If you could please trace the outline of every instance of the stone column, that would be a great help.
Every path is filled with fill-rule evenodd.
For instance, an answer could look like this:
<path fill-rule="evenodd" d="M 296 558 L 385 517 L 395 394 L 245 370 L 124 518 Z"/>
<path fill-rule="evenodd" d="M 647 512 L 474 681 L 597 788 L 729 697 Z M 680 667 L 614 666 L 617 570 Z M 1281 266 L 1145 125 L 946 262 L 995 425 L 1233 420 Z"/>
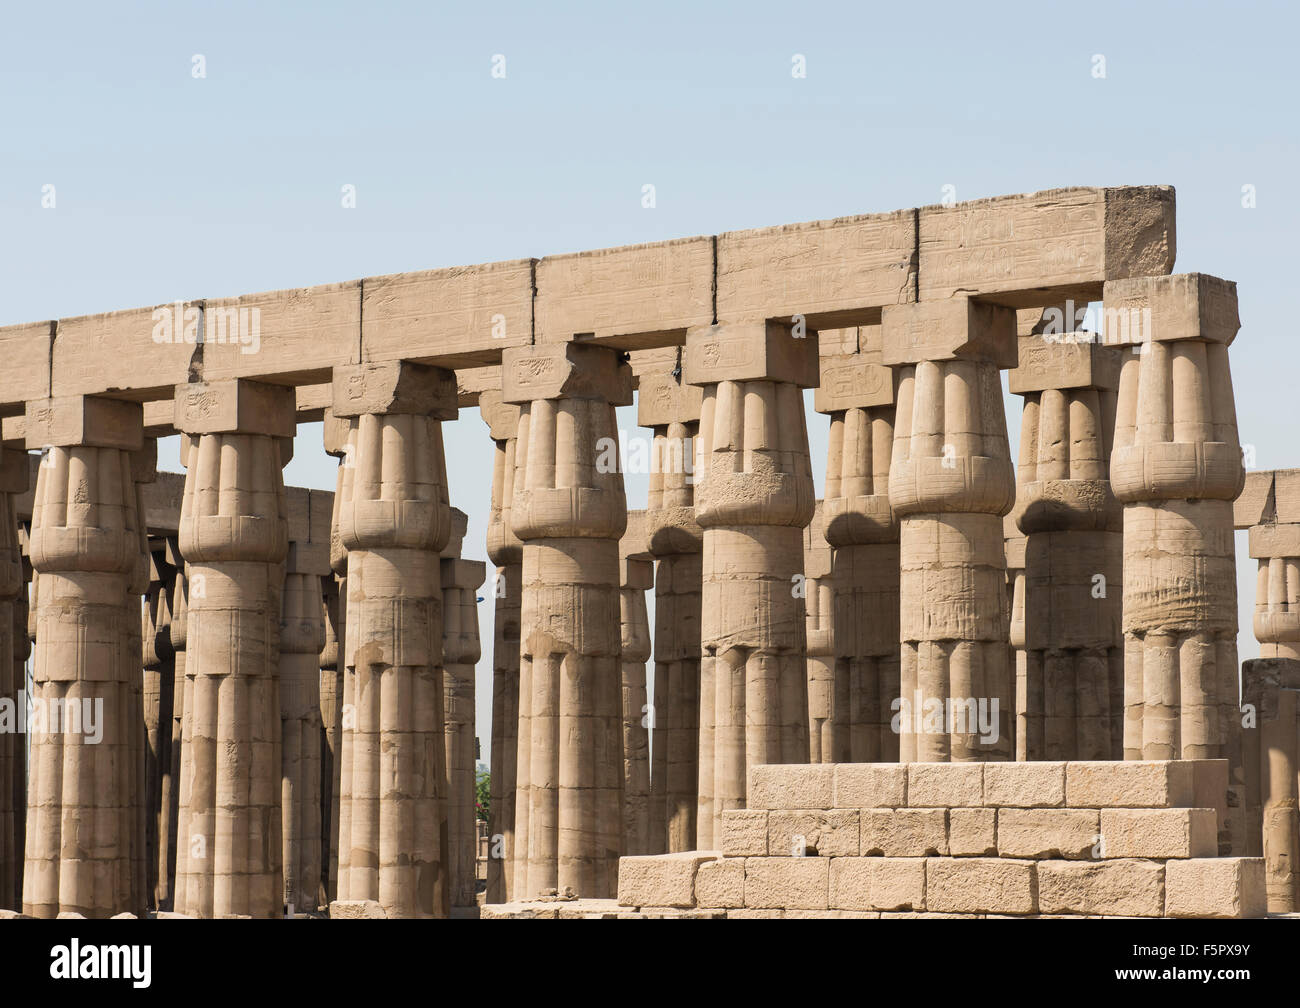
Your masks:
<path fill-rule="evenodd" d="M 885 307 L 883 314 L 884 363 L 896 369 L 898 384 L 895 434 L 889 481 L 890 504 L 901 522 L 899 758 L 904 762 L 1006 760 L 1014 754 L 1014 687 L 1009 661 L 1007 596 L 1002 519 L 1015 503 L 1015 484 L 1008 443 L 999 369 L 1016 365 L 1016 318 L 1014 310 L 958 297 L 947 300 Z"/>
<path fill-rule="evenodd" d="M 320 655 L 325 643 L 322 580 L 329 572 L 328 545 L 299 539 L 289 542 L 281 606 L 279 687 L 281 743 L 282 856 L 284 876 L 284 902 L 289 914 L 317 909 L 322 871 L 321 817 L 322 735 L 320 686 L 321 672 Z"/>
<path fill-rule="evenodd" d="M 182 800 L 184 759 L 183 747 L 186 736 L 186 715 L 189 680 L 186 669 L 187 635 L 187 586 L 184 560 L 180 557 L 178 540 L 170 537 L 166 543 L 166 562 L 172 573 L 168 635 L 172 656 L 172 705 L 169 722 L 170 741 L 168 749 L 169 765 L 161 791 L 158 890 L 158 907 L 171 912 L 175 907 L 178 884 L 178 857 L 183 855 L 189 834 L 188 819 Z"/>
<path fill-rule="evenodd" d="M 645 529 L 651 554 L 655 557 L 654 695 L 651 706 L 651 759 L 650 854 L 695 850 L 697 832 L 701 635 L 702 550 L 703 534 L 694 516 L 696 446 L 703 395 L 701 389 L 681 382 L 679 358 L 676 371 L 667 375 L 642 374 L 637 399 L 639 425 L 653 429 L 653 449 Z"/>
<path fill-rule="evenodd" d="M 1095 333 L 1026 334 L 1019 341 L 1019 365 L 1009 375 L 1010 392 L 1024 397 L 1018 471 L 1017 525 L 1026 536 L 1024 613 L 1026 702 L 1033 705 L 1024 715 L 1035 726 L 1032 739 L 1025 742 L 1025 760 L 1105 760 L 1122 758 L 1123 644 L 1121 626 L 1123 551 L 1123 513 L 1110 488 L 1109 468 L 1121 350 L 1099 344 Z"/>
<path fill-rule="evenodd" d="M 142 446 L 142 411 L 139 404 L 87 397 L 67 397 L 28 403 L 26 436 L 29 447 L 44 449 L 33 505 L 31 560 L 39 579 L 33 701 L 42 707 L 31 734 L 23 913 L 49 918 L 66 911 L 99 918 L 138 910 L 133 901 L 132 855 L 136 778 L 132 757 L 132 682 L 142 674 L 138 653 L 128 661 L 127 646 L 132 637 L 124 606 L 140 546 L 130 455 Z M 139 635 L 139 612 L 134 612 L 134 634 Z"/>
<path fill-rule="evenodd" d="M 830 416 L 825 502 L 825 537 L 832 549 L 834 600 L 834 717 L 830 760 L 834 762 L 893 762 L 899 757 L 899 736 L 893 728 L 894 700 L 900 696 L 899 663 L 899 525 L 889 502 L 889 473 L 894 435 L 895 381 L 892 372 L 881 363 L 881 326 L 864 326 L 836 333 L 839 348 L 848 351 L 822 358 L 821 384 L 814 395 L 816 410 Z"/>
<path fill-rule="evenodd" d="M 1123 750 L 1125 759 L 1228 758 L 1230 766 L 1229 814 L 1220 825 L 1220 853 L 1241 850 L 1243 785 L 1236 655 L 1237 607 L 1232 502 L 1242 489 L 1244 478 L 1227 350 L 1239 327 L 1235 285 L 1206 275 L 1189 274 L 1107 282 L 1105 286 L 1106 343 L 1133 348 L 1122 365 L 1110 475 L 1114 493 L 1124 505 L 1124 552 L 1125 724 Z"/>
<path fill-rule="evenodd" d="M 809 758 L 811 763 L 834 762 L 835 671 L 833 611 L 834 587 L 832 568 L 832 550 L 825 538 L 825 518 L 823 501 L 817 501 L 813 520 L 804 533 L 804 580 L 803 590 L 806 612 L 807 666 L 808 692 Z"/>
<path fill-rule="evenodd" d="M 341 786 L 338 901 L 377 901 L 389 917 L 431 917 L 448 915 L 441 588 L 438 556 L 450 537 L 450 512 L 441 423 L 457 417 L 455 376 L 449 371 L 401 362 L 335 368 L 333 413 L 351 419 L 355 440 L 339 510 L 339 535 L 348 556 L 347 662 Z"/>
<path fill-rule="evenodd" d="M 141 915 L 154 904 L 157 859 L 156 836 L 150 824 L 155 818 L 156 801 L 150 785 L 158 783 L 156 776 L 151 780 L 151 763 L 156 766 L 156 760 L 151 758 L 149 730 L 157 725 L 157 713 L 146 713 L 144 665 L 148 654 L 144 641 L 147 618 L 147 595 L 150 583 L 151 556 L 146 525 L 143 486 L 156 478 L 157 441 L 146 437 L 141 450 L 131 454 L 132 479 L 136 495 L 135 526 L 137 550 L 126 596 L 123 617 L 128 630 L 123 661 L 140 670 L 131 675 L 131 765 L 134 778 L 132 793 L 131 879 L 133 912 Z M 153 677 L 151 688 L 156 686 L 157 678 Z"/>
<path fill-rule="evenodd" d="M 809 747 L 804 603 L 795 593 L 803 579 L 803 531 L 814 516 L 814 498 L 802 390 L 818 382 L 818 341 L 814 331 L 800 338 L 785 324 L 761 321 L 718 325 L 688 331 L 684 372 L 688 383 L 703 387 L 695 500 L 696 519 L 703 530 L 702 639 L 698 848 L 716 847 L 721 812 L 746 806 L 748 769 L 759 764 L 807 763 Z"/>
<path fill-rule="evenodd" d="M 279 917 L 283 911 L 280 720 L 278 671 L 283 565 L 287 551 L 286 505 L 282 474 L 295 429 L 293 388 L 240 380 L 182 385 L 176 391 L 176 428 L 188 437 L 187 470 L 178 539 L 188 578 L 185 723 L 189 730 L 183 740 L 182 800 L 185 829 L 178 842 L 176 910 L 197 917 Z"/>
<path fill-rule="evenodd" d="M 654 586 L 654 562 L 648 553 L 624 552 L 645 548 L 644 517 L 641 513 L 636 536 L 624 536 L 620 550 L 621 671 L 623 776 L 622 832 L 624 856 L 651 854 L 649 833 L 650 749 L 646 664 L 652 653 L 651 638 L 645 592 Z M 632 545 L 627 544 L 630 537 L 638 540 Z M 629 533 L 632 529 L 632 519 L 629 515 Z"/>
<path fill-rule="evenodd" d="M 1041 677 L 1030 683 L 1026 650 L 1025 601 L 1025 570 L 1027 537 L 1020 531 L 1014 510 L 1004 517 L 1004 547 L 1007 569 L 1006 573 L 1009 614 L 1009 660 L 1014 676 L 1015 702 L 1015 759 L 1022 762 L 1029 759 L 1029 752 L 1042 752 L 1042 712 Z"/>
<path fill-rule="evenodd" d="M 441 585 L 443 600 L 443 621 L 445 741 L 448 806 L 448 861 L 450 897 L 452 907 L 474 907 L 476 903 L 476 785 L 475 670 L 481 654 L 477 609 L 478 590 L 486 578 L 486 565 L 481 561 L 459 559 L 462 536 L 448 546 L 441 561 Z"/>
<path fill-rule="evenodd" d="M 515 823 L 517 766 L 519 759 L 519 675 L 523 545 L 513 532 L 510 519 L 517 468 L 516 447 L 519 406 L 502 402 L 500 391 L 485 391 L 480 395 L 479 410 L 495 447 L 486 553 L 496 568 L 493 584 L 494 610 L 492 724 L 491 735 L 489 837 L 485 902 L 490 903 L 508 902 L 514 893 L 516 853 L 526 857 L 526 849 L 517 845 Z"/>
<path fill-rule="evenodd" d="M 17 519 L 14 505 L 15 495 L 26 491 L 29 479 L 28 456 L 25 451 L 0 448 L 0 909 L 19 910 L 22 900 L 23 824 L 26 796 L 26 736 L 17 730 L 20 722 L 26 719 L 26 687 L 24 671 L 19 655 L 26 655 L 26 627 L 18 622 L 19 596 L 25 596 L 25 582 Z"/>
<path fill-rule="evenodd" d="M 335 492 L 333 496 L 329 550 L 331 574 L 323 578 L 325 645 L 321 653 L 320 703 L 322 732 L 321 802 L 322 818 L 322 882 L 320 904 L 326 907 L 337 898 L 342 758 L 341 746 L 347 646 L 346 618 L 347 608 L 347 553 L 339 534 L 340 509 L 344 492 L 345 470 L 351 466 L 351 452 L 355 450 L 354 430 L 348 420 L 337 417 L 327 407 L 323 421 L 323 439 L 326 453 L 339 459 Z"/>
<path fill-rule="evenodd" d="M 338 786 L 340 764 L 338 757 L 341 728 L 343 645 L 341 640 L 339 579 L 331 574 L 322 578 L 322 620 L 325 644 L 320 653 L 320 748 L 321 874 L 318 898 L 319 905 L 327 907 L 337 893 Z"/>
<path fill-rule="evenodd" d="M 1300 790 L 1297 785 L 1300 771 L 1300 661 L 1290 657 L 1263 657 L 1245 661 L 1242 667 L 1242 698 L 1248 717 L 1243 736 L 1247 789 L 1248 836 L 1245 843 L 1246 855 L 1264 858 L 1269 913 L 1293 913 L 1300 909 L 1300 812 Z"/>
<path fill-rule="evenodd" d="M 146 746 L 144 763 L 147 782 L 148 811 L 146 848 L 149 858 L 147 873 L 151 907 L 163 908 L 171 899 L 171 881 L 168 870 L 167 851 L 172 842 L 169 809 L 172 797 L 172 739 L 175 677 L 173 648 L 171 641 L 171 596 L 176 574 L 165 561 L 166 542 L 162 540 L 149 552 L 150 575 L 143 616 L 143 687 Z"/>
<path fill-rule="evenodd" d="M 503 357 L 503 400 L 521 405 L 511 522 L 514 533 L 524 543 L 522 580 L 519 755 L 516 812 L 515 899 L 530 898 L 551 889 L 570 890 L 583 897 L 606 898 L 615 896 L 621 840 L 622 770 L 618 541 L 626 528 L 626 506 L 618 449 L 615 405 L 631 402 L 631 372 L 614 350 L 570 343 L 505 350 Z"/>
<path fill-rule="evenodd" d="M 1248 527 L 1249 555 L 1259 562 L 1253 627 L 1261 648 L 1259 658 L 1242 662 L 1243 748 L 1247 825 L 1244 854 L 1265 857 L 1269 913 L 1292 913 L 1300 908 L 1300 825 L 1298 779 L 1300 772 L 1300 723 L 1297 719 L 1297 702 L 1300 692 L 1300 470 L 1247 474 L 1247 486 L 1236 505 L 1247 511 L 1255 488 L 1267 484 Z"/>

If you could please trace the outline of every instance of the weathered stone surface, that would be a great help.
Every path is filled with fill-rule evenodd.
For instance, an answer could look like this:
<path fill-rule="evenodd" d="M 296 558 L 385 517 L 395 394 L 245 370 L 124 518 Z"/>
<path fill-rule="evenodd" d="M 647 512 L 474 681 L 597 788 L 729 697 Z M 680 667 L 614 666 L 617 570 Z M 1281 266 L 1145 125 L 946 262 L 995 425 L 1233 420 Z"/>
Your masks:
<path fill-rule="evenodd" d="M 618 879 L 618 903 L 623 906 L 671 906 L 690 907 L 695 905 L 695 874 L 702 864 L 718 860 L 719 853 L 691 851 L 664 855 L 620 858 Z"/>
<path fill-rule="evenodd" d="M 1218 852 L 1218 825 L 1215 809 L 1107 809 L 1101 811 L 1100 828 L 1103 856 L 1109 858 L 1214 858 Z"/>
<path fill-rule="evenodd" d="M 925 861 L 918 858 L 834 858 L 830 860 L 829 881 L 829 907 L 836 909 L 864 911 L 885 910 L 913 910 L 925 907 Z"/>
<path fill-rule="evenodd" d="M 1029 914 L 1036 911 L 1034 884 L 1034 866 L 1027 862 L 996 858 L 930 858 L 925 861 L 926 871 L 926 910 L 947 913 L 994 913 Z"/>
<path fill-rule="evenodd" d="M 1044 913 L 1074 913 L 1092 915 L 1158 917 L 1164 913 L 1164 866 L 1155 860 L 1118 859 L 1097 862 L 1077 861 L 1040 861 L 1036 863 L 1039 910 Z"/>
<path fill-rule="evenodd" d="M 941 808 L 864 809 L 861 814 L 860 826 L 861 832 L 860 848 L 862 856 L 909 857 L 938 856 L 948 855 L 947 822 L 947 811 Z"/>
<path fill-rule="evenodd" d="M 1098 812 L 1094 810 L 1074 809 L 1022 809 L 1004 808 L 997 811 L 997 841 L 999 854 L 1004 857 L 1025 858 L 1053 858 L 1076 859 L 1089 857 L 1098 843 L 1099 837 Z"/>
<path fill-rule="evenodd" d="M 1164 914 L 1171 917 L 1248 918 L 1265 916 L 1267 906 L 1263 858 L 1222 857 L 1167 861 L 1165 865 L 1166 888 Z"/>
<path fill-rule="evenodd" d="M 896 808 L 906 805 L 907 772 L 905 766 L 894 764 L 836 764 L 834 768 L 834 785 L 832 807 L 839 809 L 854 808 Z"/>
<path fill-rule="evenodd" d="M 857 856 L 859 852 L 859 814 L 857 810 L 835 810 L 831 811 L 775 811 L 768 814 L 768 838 L 767 851 L 768 855 L 815 856 L 829 857 L 842 856 Z"/>
<path fill-rule="evenodd" d="M 828 908 L 829 858 L 813 857 L 752 857 L 745 860 L 745 905 L 750 908 L 767 909 L 795 909 L 824 910 Z"/>

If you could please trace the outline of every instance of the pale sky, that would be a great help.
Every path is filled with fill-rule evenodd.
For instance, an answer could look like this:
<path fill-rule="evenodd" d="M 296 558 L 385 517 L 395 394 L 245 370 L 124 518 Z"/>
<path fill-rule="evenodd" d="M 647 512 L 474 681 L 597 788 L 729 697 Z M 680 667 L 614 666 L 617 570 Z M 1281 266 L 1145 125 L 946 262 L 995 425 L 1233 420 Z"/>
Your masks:
<path fill-rule="evenodd" d="M 1073 185 L 1173 184 L 1178 197 L 1178 272 L 1202 271 L 1237 281 L 1243 327 L 1231 353 L 1241 434 L 1261 469 L 1300 466 L 1293 297 L 1300 169 L 1300 76 L 1293 50 L 1299 19 L 1293 4 L 1092 3 L 1087 6 L 750 2 L 742 5 L 663 2 L 652 5 L 553 3 L 171 3 L 8 5 L 0 43 L 0 325 L 198 298 L 326 283 L 379 274 L 533 256 L 938 203 L 951 185 L 958 200 Z M 465 554 L 482 559 L 490 478 L 490 441 L 475 409 L 446 429 L 452 501 L 471 516 Z M 333 489 L 335 463 L 320 450 L 320 425 L 302 426 L 286 482 Z M 1249 616 L 1255 571 L 1239 534 L 1240 656 L 1258 654 Z M 480 606 L 485 652 L 479 671 L 479 735 L 489 753 L 491 600 Z M 827 418 L 811 413 L 809 425 L 819 495 L 824 475 Z M 645 506 L 646 478 L 628 477 L 629 507 Z M 1021 401 L 1007 397 L 1014 458 Z M 655 207 L 642 207 L 643 185 L 655 185 Z M 356 207 L 342 207 L 343 186 L 355 186 Z M 177 469 L 174 448 L 163 447 L 163 467 Z M 807 77 L 791 75 L 801 56 Z"/>

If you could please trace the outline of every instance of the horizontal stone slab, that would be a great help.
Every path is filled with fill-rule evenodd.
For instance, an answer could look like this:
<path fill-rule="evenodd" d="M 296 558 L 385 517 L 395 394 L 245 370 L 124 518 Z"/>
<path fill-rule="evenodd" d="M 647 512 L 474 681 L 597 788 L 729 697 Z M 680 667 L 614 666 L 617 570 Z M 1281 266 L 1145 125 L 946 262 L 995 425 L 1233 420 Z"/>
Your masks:
<path fill-rule="evenodd" d="M 1104 809 L 1100 814 L 1101 852 L 1105 858 L 1214 858 L 1218 852 L 1218 818 L 1215 809 L 1177 809 Z"/>

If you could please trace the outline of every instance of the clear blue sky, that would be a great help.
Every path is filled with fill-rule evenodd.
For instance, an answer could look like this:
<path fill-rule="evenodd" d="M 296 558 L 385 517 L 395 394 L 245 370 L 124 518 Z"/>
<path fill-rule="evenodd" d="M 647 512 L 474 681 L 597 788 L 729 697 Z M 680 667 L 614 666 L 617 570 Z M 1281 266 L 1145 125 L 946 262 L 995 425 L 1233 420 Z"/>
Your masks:
<path fill-rule="evenodd" d="M 710 3 L 173 3 L 6 3 L 0 27 L 0 324 L 336 281 L 377 274 L 545 254 L 936 203 L 950 184 L 959 200 L 1069 185 L 1172 184 L 1178 189 L 1178 272 L 1204 271 L 1238 281 L 1243 327 L 1232 353 L 1242 440 L 1255 446 L 1257 468 L 1300 466 L 1300 356 L 1291 302 L 1300 229 L 1300 117 L 1295 5 L 1170 3 L 1010 4 Z M 472 517 L 465 554 L 482 557 L 490 472 L 486 433 L 475 409 L 447 430 L 453 501 Z M 334 461 L 321 454 L 319 425 L 302 427 L 288 481 L 332 489 Z M 1241 656 L 1258 653 L 1249 621 L 1255 579 L 1240 536 Z M 479 734 L 488 753 L 490 655 L 479 673 Z M 825 417 L 810 417 L 819 494 L 825 458 Z M 629 506 L 644 506 L 645 480 L 629 477 Z M 1019 398 L 1008 398 L 1012 439 L 1017 437 Z M 356 186 L 356 208 L 341 208 L 342 186 Z M 643 184 L 656 186 L 655 209 L 641 207 Z M 791 77 L 794 54 L 806 58 L 807 78 Z M 1242 186 L 1255 186 L 1257 207 L 1242 208 Z M 42 208 L 44 185 L 55 186 L 55 208 Z M 491 76 L 495 55 L 505 56 L 505 79 Z M 206 78 L 193 77 L 194 55 L 204 57 Z"/>

